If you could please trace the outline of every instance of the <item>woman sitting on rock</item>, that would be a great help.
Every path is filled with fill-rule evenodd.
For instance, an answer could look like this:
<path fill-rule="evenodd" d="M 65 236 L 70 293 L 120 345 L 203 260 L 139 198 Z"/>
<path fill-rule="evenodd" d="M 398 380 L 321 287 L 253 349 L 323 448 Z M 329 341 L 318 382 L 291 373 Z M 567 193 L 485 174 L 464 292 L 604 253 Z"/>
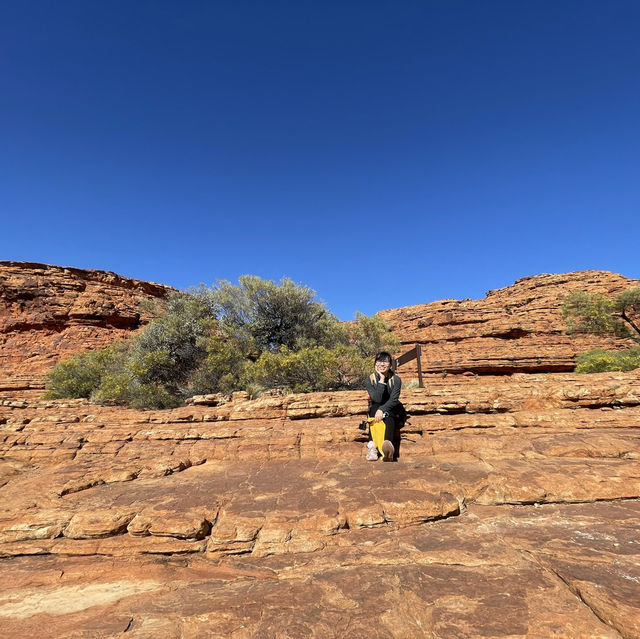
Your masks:
<path fill-rule="evenodd" d="M 374 361 L 375 372 L 370 375 L 364 382 L 369 395 L 369 410 L 370 424 L 368 450 L 366 459 L 370 461 L 378 460 L 378 450 L 370 429 L 376 428 L 375 423 L 384 422 L 384 439 L 381 446 L 381 452 L 383 456 L 383 461 L 392 461 L 395 451 L 393 443 L 396 425 L 395 410 L 400 404 L 399 400 L 402 383 L 400 378 L 392 369 L 392 356 L 384 351 L 377 354 Z"/>

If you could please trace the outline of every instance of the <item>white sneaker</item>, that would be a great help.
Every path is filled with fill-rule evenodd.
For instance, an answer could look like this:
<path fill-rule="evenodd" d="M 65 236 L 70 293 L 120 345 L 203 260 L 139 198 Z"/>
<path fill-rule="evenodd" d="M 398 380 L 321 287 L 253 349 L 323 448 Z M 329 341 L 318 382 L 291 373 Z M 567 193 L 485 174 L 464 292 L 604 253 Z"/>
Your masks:
<path fill-rule="evenodd" d="M 367 445 L 368 450 L 366 456 L 366 460 L 369 461 L 377 461 L 378 459 L 378 452 L 373 441 L 369 441 Z"/>

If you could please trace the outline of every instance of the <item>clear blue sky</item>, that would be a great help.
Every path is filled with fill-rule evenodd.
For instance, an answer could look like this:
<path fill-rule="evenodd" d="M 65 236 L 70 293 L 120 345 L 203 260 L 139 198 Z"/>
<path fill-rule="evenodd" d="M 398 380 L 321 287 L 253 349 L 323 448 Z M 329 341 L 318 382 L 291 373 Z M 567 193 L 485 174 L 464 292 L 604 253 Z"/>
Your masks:
<path fill-rule="evenodd" d="M 640 3 L 636 0 L 286 0 L 108 0 L 1 0 L 0 9 L 0 258 L 104 269 L 181 288 L 250 273 L 277 280 L 284 275 L 311 286 L 341 319 L 351 319 L 355 311 L 369 312 L 444 298 L 477 298 L 524 275 L 597 268 L 639 278 L 640 130 Z"/>

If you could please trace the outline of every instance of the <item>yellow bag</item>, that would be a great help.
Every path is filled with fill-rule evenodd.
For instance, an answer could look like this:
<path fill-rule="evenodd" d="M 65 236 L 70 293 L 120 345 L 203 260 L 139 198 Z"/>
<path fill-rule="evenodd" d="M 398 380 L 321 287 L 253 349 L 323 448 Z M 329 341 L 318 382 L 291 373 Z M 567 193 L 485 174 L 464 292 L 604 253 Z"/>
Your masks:
<path fill-rule="evenodd" d="M 369 423 L 371 436 L 374 444 L 382 456 L 383 455 L 382 446 L 384 441 L 385 431 L 385 423 L 382 421 L 374 421 L 374 417 L 370 417 L 366 420 Z"/>

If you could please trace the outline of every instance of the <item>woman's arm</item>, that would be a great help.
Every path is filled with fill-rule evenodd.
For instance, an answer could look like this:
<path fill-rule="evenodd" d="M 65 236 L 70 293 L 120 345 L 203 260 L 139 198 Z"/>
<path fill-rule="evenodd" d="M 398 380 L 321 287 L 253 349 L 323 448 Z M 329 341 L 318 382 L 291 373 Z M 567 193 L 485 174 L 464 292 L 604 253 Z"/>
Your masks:
<path fill-rule="evenodd" d="M 399 400 L 402 383 L 400 377 L 396 375 L 395 376 L 393 389 L 391 391 L 390 397 L 379 409 L 384 413 L 388 413 L 399 404 Z"/>

